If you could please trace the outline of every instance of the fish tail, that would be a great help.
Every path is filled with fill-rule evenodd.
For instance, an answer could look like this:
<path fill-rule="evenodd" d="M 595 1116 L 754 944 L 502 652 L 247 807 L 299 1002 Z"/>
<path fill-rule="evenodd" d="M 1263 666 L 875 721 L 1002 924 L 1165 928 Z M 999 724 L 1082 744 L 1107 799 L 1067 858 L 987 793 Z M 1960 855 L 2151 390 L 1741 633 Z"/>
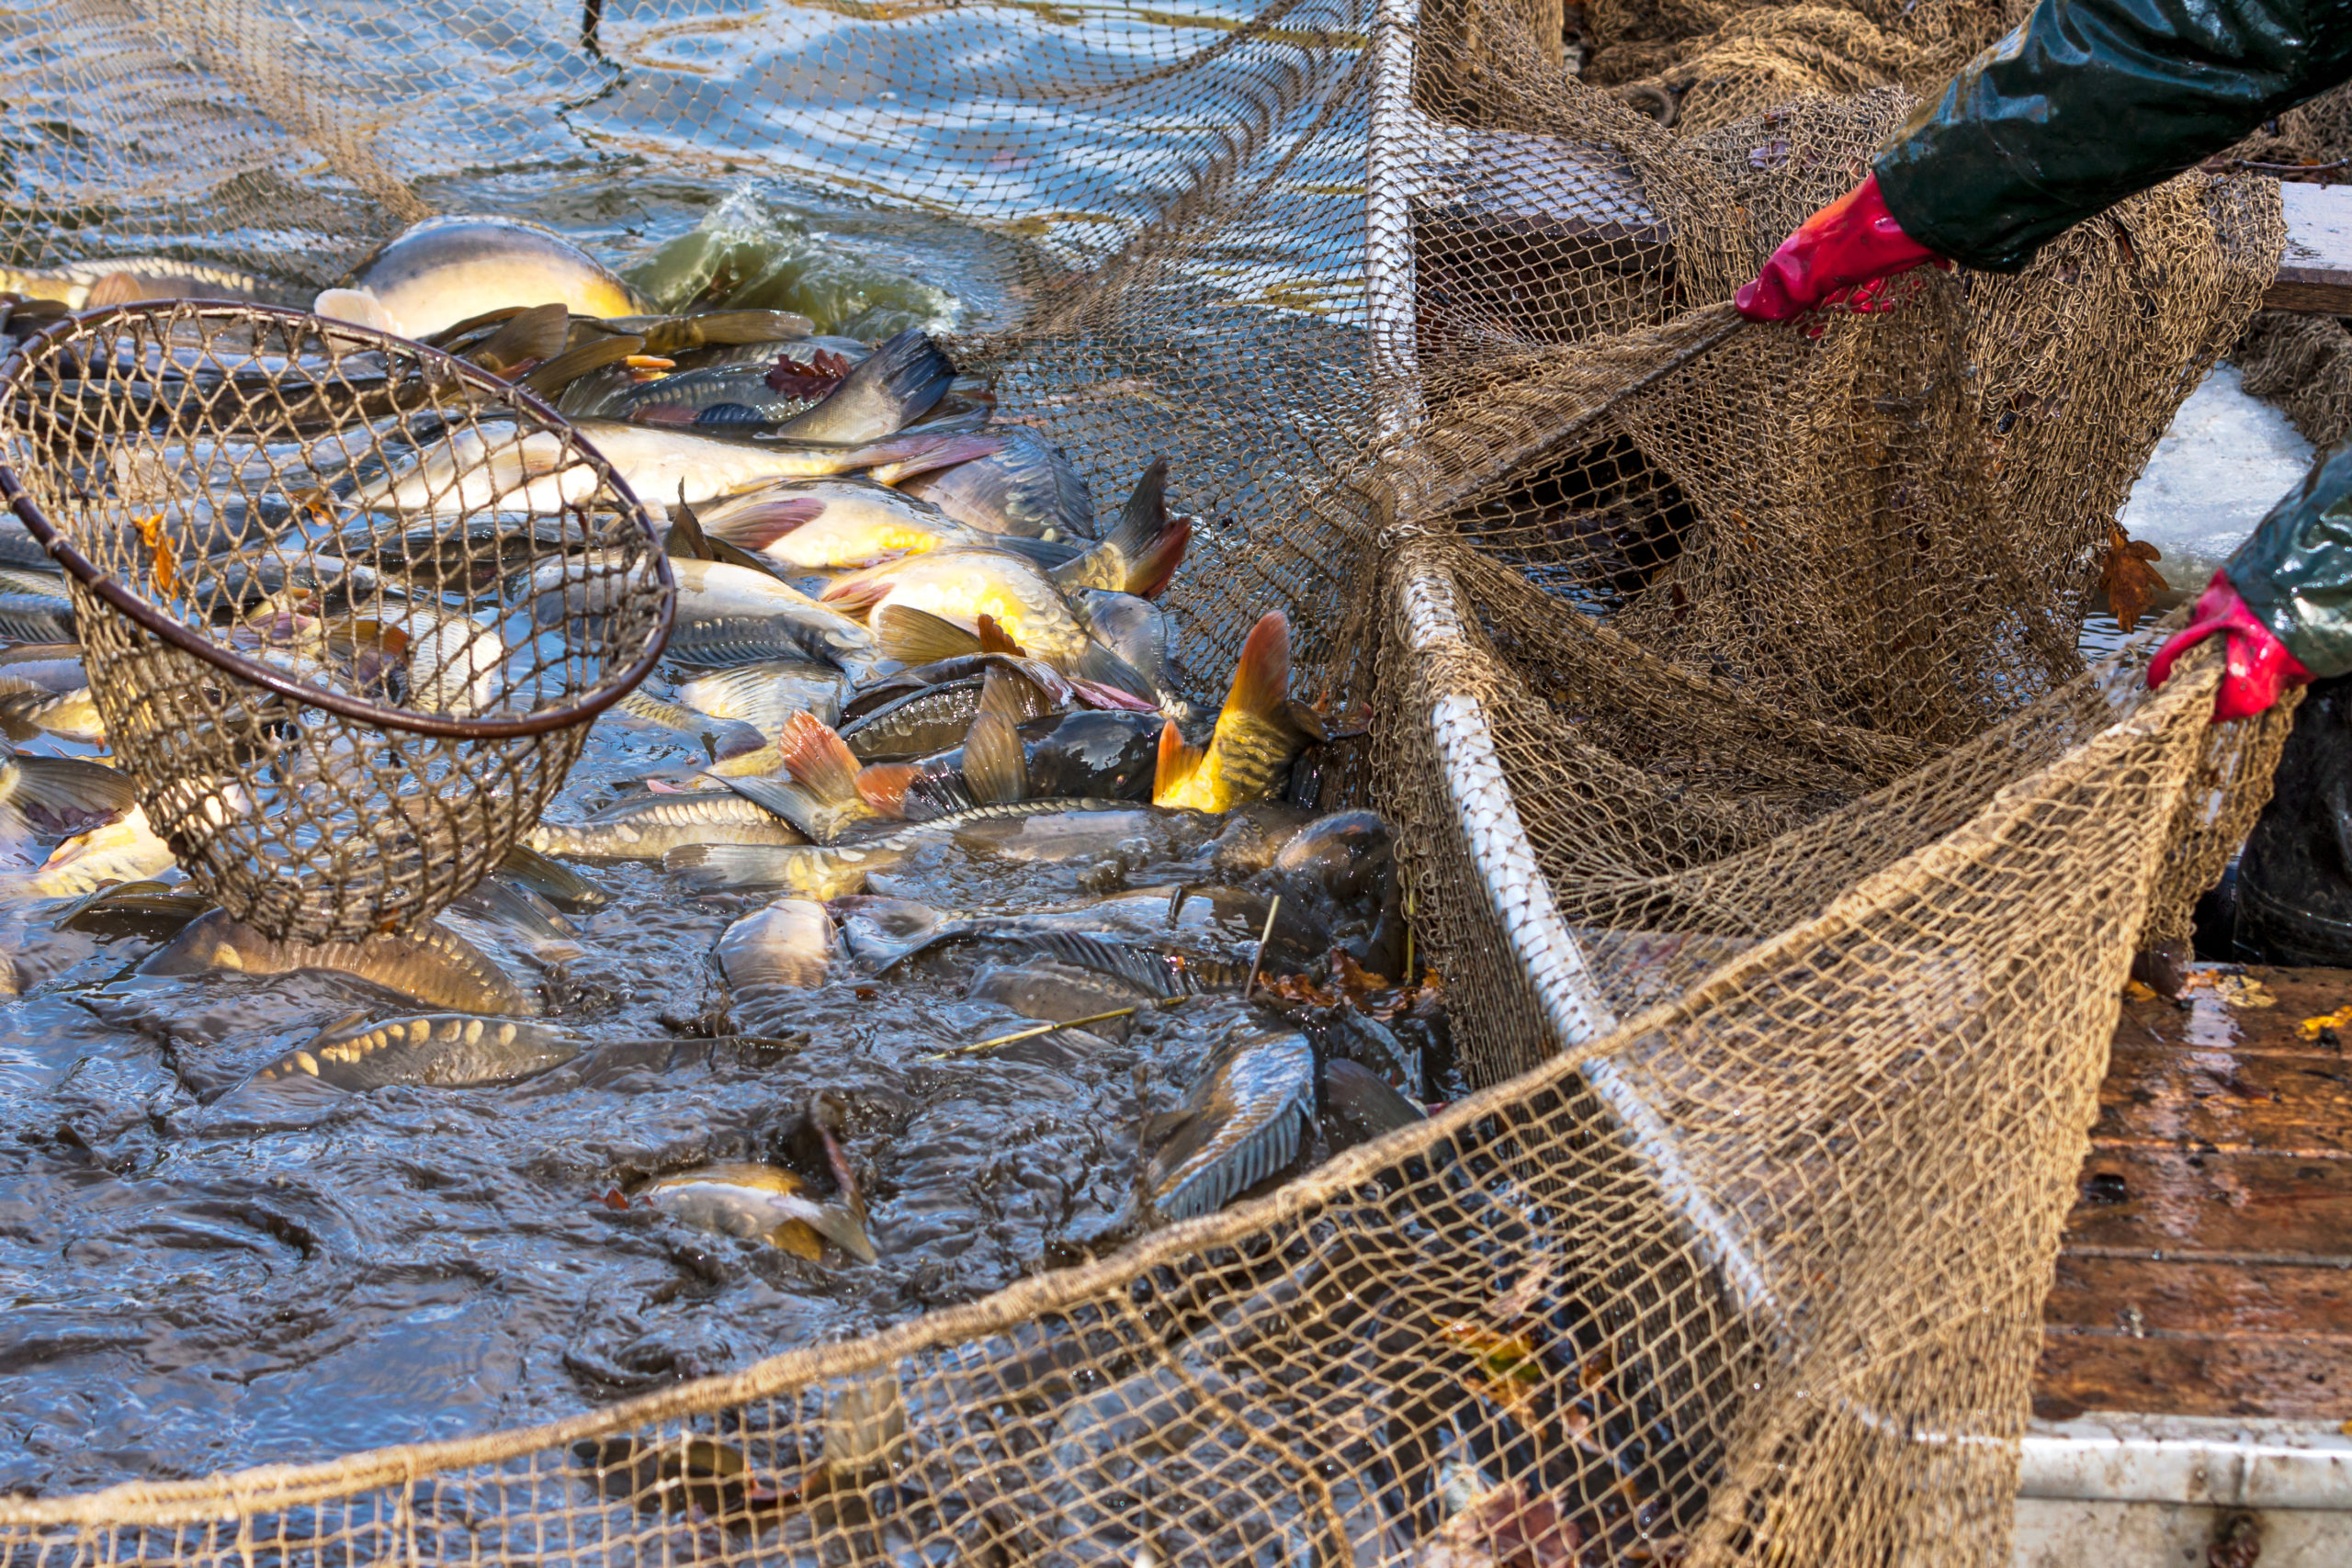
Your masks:
<path fill-rule="evenodd" d="M 1170 515 L 1166 506 L 1165 487 L 1168 465 L 1163 457 L 1148 466 L 1136 486 L 1120 520 L 1101 543 L 1050 573 L 1057 584 L 1068 590 L 1092 587 L 1126 592 L 1147 598 L 1155 597 L 1172 580 L 1189 544 L 1193 524 L 1189 517 Z"/>
<path fill-rule="evenodd" d="M 886 656 L 914 666 L 985 651 L 985 640 L 946 618 L 907 605 L 888 605 L 873 619 L 872 629 L 877 649 Z"/>
<path fill-rule="evenodd" d="M 847 466 L 866 468 L 872 479 L 886 485 L 896 485 L 914 477 L 996 454 L 1003 445 L 1001 438 L 984 434 L 968 434 L 944 435 L 903 435 L 859 448 L 844 456 Z"/>
<path fill-rule="evenodd" d="M 1001 653 L 1015 657 L 1025 657 L 1024 649 L 992 615 L 982 614 L 978 617 L 977 626 L 979 651 L 986 653 Z"/>
<path fill-rule="evenodd" d="M 823 513 L 824 502 L 811 497 L 791 497 L 752 501 L 723 513 L 716 520 L 705 518 L 702 525 L 706 536 L 749 551 L 759 551 Z"/>
<path fill-rule="evenodd" d="M 490 338 L 463 356 L 493 374 L 508 379 L 527 367 L 557 358 L 565 352 L 569 335 L 569 311 L 560 301 L 522 310 L 507 321 Z"/>
<path fill-rule="evenodd" d="M 1155 805 L 1168 805 L 1188 784 L 1204 759 L 1204 750 L 1187 742 L 1172 719 L 1164 725 L 1159 739 L 1152 797 Z"/>
<path fill-rule="evenodd" d="M 804 710 L 788 717 L 775 742 L 790 777 L 821 803 L 839 807 L 858 800 L 857 779 L 860 763 L 838 732 Z"/>
<path fill-rule="evenodd" d="M 1246 637 L 1220 720 L 1223 728 L 1226 716 L 1243 716 L 1273 727 L 1288 723 L 1288 691 L 1291 664 L 1290 637 L 1286 617 L 1278 610 L 1263 615 Z"/>
<path fill-rule="evenodd" d="M 1001 804 L 1022 800 L 1027 796 L 1026 759 L 1018 731 L 1002 712 L 989 711 L 984 695 L 982 708 L 968 730 L 963 747 L 962 771 L 966 785 L 977 805 Z M 996 675 L 992 671 L 989 682 L 995 684 Z"/>
<path fill-rule="evenodd" d="M 945 394 L 956 375 L 956 367 L 928 334 L 917 328 L 909 328 L 881 344 L 873 355 L 851 370 L 836 394 L 878 393 L 889 411 L 889 428 L 899 429 L 931 411 Z"/>
<path fill-rule="evenodd" d="M 876 816 L 897 820 L 907 817 L 907 791 L 919 774 L 920 769 L 911 762 L 869 764 L 859 772 L 855 783 L 856 794 Z"/>

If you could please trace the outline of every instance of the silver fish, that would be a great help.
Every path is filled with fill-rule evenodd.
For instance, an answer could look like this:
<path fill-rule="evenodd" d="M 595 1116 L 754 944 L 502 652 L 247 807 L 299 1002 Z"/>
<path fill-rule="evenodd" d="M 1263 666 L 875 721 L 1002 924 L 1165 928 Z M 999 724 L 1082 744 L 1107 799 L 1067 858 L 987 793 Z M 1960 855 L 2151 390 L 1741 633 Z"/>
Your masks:
<path fill-rule="evenodd" d="M 631 316 L 650 308 L 643 297 L 566 237 L 537 225 L 495 217 L 451 215 L 417 222 L 379 249 L 356 269 L 347 288 L 327 290 L 315 304 L 318 313 L 416 337 L 430 336 L 471 317 L 506 307 L 561 303 L 571 312 L 593 317 Z"/>
<path fill-rule="evenodd" d="M 746 665 L 697 676 L 677 685 L 677 698 L 687 706 L 718 718 L 746 722 L 774 741 L 792 714 L 808 713 L 828 726 L 835 722 L 850 686 L 839 670 L 801 660 L 786 660 Z"/>
<path fill-rule="evenodd" d="M 690 1225 L 721 1234 L 758 1239 L 812 1261 L 821 1257 L 820 1237 L 862 1262 L 875 1262 L 878 1256 L 858 1218 L 847 1205 L 820 1201 L 809 1195 L 807 1183 L 782 1168 L 746 1162 L 723 1162 L 663 1176 L 647 1184 L 637 1195 Z"/>
<path fill-rule="evenodd" d="M 765 985 L 808 989 L 824 983 L 834 948 L 832 923 L 823 905 L 808 899 L 784 898 L 729 925 L 719 940 L 717 957 L 729 985 L 738 990 Z"/>

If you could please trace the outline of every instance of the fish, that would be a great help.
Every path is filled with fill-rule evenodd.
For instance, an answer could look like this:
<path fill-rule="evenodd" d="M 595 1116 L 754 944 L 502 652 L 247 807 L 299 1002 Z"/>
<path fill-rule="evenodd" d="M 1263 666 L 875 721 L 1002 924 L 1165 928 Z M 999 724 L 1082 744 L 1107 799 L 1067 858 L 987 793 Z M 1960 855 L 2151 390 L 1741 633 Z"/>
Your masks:
<path fill-rule="evenodd" d="M 1014 425 L 995 429 L 1001 446 L 994 453 L 916 477 L 904 484 L 905 492 L 930 502 L 957 523 L 995 535 L 1057 539 L 1088 539 L 1095 534 L 1094 510 L 1087 483 L 1059 448 L 1028 427 Z"/>
<path fill-rule="evenodd" d="M 143 810 L 135 806 L 120 818 L 70 838 L 51 852 L 45 863 L 26 877 L 9 880 L 5 890 L 18 897 L 40 898 L 74 897 L 90 893 L 107 883 L 145 881 L 175 869 L 177 863 L 172 848 L 153 831 Z"/>
<path fill-rule="evenodd" d="M 720 843 L 776 846 L 807 844 L 807 837 L 791 824 L 751 800 L 731 793 L 711 791 L 642 796 L 619 803 L 579 823 L 538 822 L 524 839 L 537 852 L 594 860 L 656 860 L 682 846 Z"/>
<path fill-rule="evenodd" d="M 526 845 L 518 843 L 511 847 L 492 874 L 562 909 L 577 912 L 594 911 L 608 905 L 611 896 L 596 884 Z"/>
<path fill-rule="evenodd" d="M 161 976 L 190 976 L 220 971 L 274 976 L 306 969 L 330 970 L 353 976 L 430 1007 L 475 1014 L 531 1015 L 538 1009 L 487 955 L 447 929 L 428 920 L 413 934 L 379 934 L 356 942 L 300 943 L 277 941 L 218 908 L 188 925 L 173 941 L 148 956 L 137 972 Z"/>
<path fill-rule="evenodd" d="M 77 641 L 75 616 L 70 601 L 50 595 L 19 592 L 0 592 L 0 638 L 13 642 L 44 644 Z"/>
<path fill-rule="evenodd" d="M 1140 996 L 1164 1000 L 1239 991 L 1255 965 L 1238 959 L 1200 955 L 1184 950 L 1184 944 L 1162 939 L 1121 940 L 1080 930 L 1021 929 L 1016 919 L 992 932 L 992 939 L 1055 964 L 1096 975 Z M 975 925 L 965 934 L 980 935 L 989 928 Z"/>
<path fill-rule="evenodd" d="M 700 739 L 714 761 L 770 749 L 761 732 L 742 721 L 719 719 L 677 704 L 650 697 L 640 688 L 626 694 L 614 705 L 613 715 Z"/>
<path fill-rule="evenodd" d="M 693 505 L 781 479 L 826 477 L 867 470 L 884 483 L 991 450 L 991 437 L 961 434 L 910 434 L 859 446 L 805 447 L 756 446 L 679 430 L 586 418 L 571 425 L 639 497 L 673 498 Z M 469 424 L 429 445 L 398 468 L 354 488 L 344 500 L 361 510 L 437 515 L 498 509 L 550 514 L 594 502 L 605 483 L 567 434 L 548 429 L 524 431 L 510 423 L 486 422 Z"/>
<path fill-rule="evenodd" d="M 1256 624 L 1245 640 L 1226 702 L 1206 748 L 1191 746 L 1171 719 L 1161 732 L 1152 799 L 1158 806 L 1221 814 L 1247 801 L 1278 795 L 1296 758 L 1311 741 L 1326 738 L 1319 718 L 1289 697 L 1290 644 L 1288 623 L 1281 612 L 1270 612 Z"/>
<path fill-rule="evenodd" d="M 809 658 L 812 636 L 822 648 L 821 637 L 793 620 L 760 615 L 681 615 L 677 617 L 662 657 L 670 665 L 685 670 L 728 669 L 746 664 Z M 831 623 L 819 623 L 820 632 L 831 633 Z M 865 630 L 851 621 L 850 626 L 860 632 Z"/>
<path fill-rule="evenodd" d="M 839 936 L 854 961 L 870 972 L 886 967 L 933 942 L 950 919 L 938 909 L 914 900 L 877 895 L 851 895 L 834 898 L 828 908 L 839 921 Z"/>
<path fill-rule="evenodd" d="M 1114 652 L 1148 681 L 1157 710 L 1185 724 L 1196 717 L 1194 706 L 1182 692 L 1170 662 L 1171 635 L 1165 612 L 1148 599 L 1120 592 L 1089 588 L 1069 596 L 1091 637 Z"/>
<path fill-rule="evenodd" d="M 990 672 L 1001 670 L 1014 679 L 1010 694 L 1016 703 L 1006 714 L 1016 726 L 1053 716 L 1077 704 L 1080 694 L 1059 672 L 1038 661 L 992 654 L 975 656 L 917 668 L 903 683 L 891 683 L 903 694 L 842 725 L 842 739 L 863 761 L 889 761 L 926 755 L 956 747 L 978 714 Z"/>
<path fill-rule="evenodd" d="M 886 815 L 898 816 L 895 797 L 886 812 L 867 793 L 867 781 L 837 733 L 807 713 L 789 717 L 775 741 L 780 763 L 789 783 L 729 773 L 720 775 L 729 788 L 789 821 L 817 844 L 832 844 L 847 831 Z"/>
<path fill-rule="evenodd" d="M 783 423 L 770 434 L 782 439 L 847 446 L 880 440 L 898 432 L 936 407 L 956 375 L 955 366 L 923 331 L 910 327 L 881 344 L 871 355 L 857 365 L 814 407 Z"/>
<path fill-rule="evenodd" d="M 712 503 L 698 519 L 707 535 L 805 571 L 867 565 L 894 555 L 989 543 L 989 536 L 954 521 L 933 506 L 883 485 L 855 478 L 786 481 Z"/>
<path fill-rule="evenodd" d="M 74 310 L 151 299 L 206 299 L 249 300 L 266 298 L 270 291 L 261 278 L 234 269 L 164 257 L 111 257 L 65 263 L 48 271 L 0 267 L 0 291 L 61 303 Z"/>
<path fill-rule="evenodd" d="M 541 1025 L 463 1013 L 444 1012 L 333 1027 L 255 1073 L 253 1081 L 263 1083 L 308 1077 L 353 1093 L 399 1085 L 459 1088 L 516 1081 L 564 1064 L 578 1053 L 558 1032 Z"/>
<path fill-rule="evenodd" d="M 1428 1113 L 1421 1106 L 1396 1089 L 1378 1074 L 1355 1061 L 1341 1058 L 1329 1061 L 1323 1070 L 1322 1096 L 1327 1140 L 1335 1152 L 1425 1121 Z"/>
<path fill-rule="evenodd" d="M 721 844 L 693 844 L 672 850 L 662 857 L 663 868 L 698 890 L 781 889 L 822 901 L 862 891 L 870 873 L 888 869 L 903 861 L 910 850 L 898 845 L 779 846 Z"/>
<path fill-rule="evenodd" d="M 871 765 L 858 777 L 859 795 L 881 815 L 918 819 L 978 806 L 1023 800 L 1031 794 L 1019 726 L 1033 711 L 1044 694 L 1015 667 L 1000 665 L 988 671 L 961 744 L 910 765 Z"/>
<path fill-rule="evenodd" d="M 822 904 L 808 899 L 785 897 L 730 924 L 720 938 L 717 951 L 721 972 L 730 987 L 740 990 L 755 986 L 777 986 L 808 989 L 824 983 L 834 950 L 832 922 Z"/>
<path fill-rule="evenodd" d="M 785 651 L 766 653 L 767 658 L 797 656 L 829 662 L 854 675 L 869 669 L 876 654 L 869 629 L 763 571 L 722 562 L 673 558 L 671 566 L 676 587 L 680 620 L 711 626 L 729 622 L 730 633 L 756 632 Z M 535 570 L 528 584 L 535 623 L 550 626 L 572 616 L 602 614 L 615 588 L 603 573 L 616 564 L 612 557 L 594 553 L 546 563 Z M 678 657 L 674 637 L 671 657 Z"/>
<path fill-rule="evenodd" d="M 503 927 L 526 938 L 536 955 L 546 962 L 581 957 L 585 951 L 578 942 L 579 929 L 545 899 L 493 873 L 451 901 L 447 909 Z"/>
<path fill-rule="evenodd" d="M 821 1258 L 826 1241 L 862 1263 L 878 1262 L 878 1255 L 859 1218 L 845 1204 L 820 1202 L 809 1195 L 808 1182 L 781 1167 L 749 1162 L 721 1162 L 655 1178 L 634 1195 L 697 1229 L 759 1240 L 812 1262 Z"/>
<path fill-rule="evenodd" d="M 316 313 L 416 338 L 432 335 L 484 312 L 519 304 L 561 303 L 567 310 L 592 317 L 631 316 L 650 309 L 650 302 L 572 242 L 538 225 L 494 217 L 453 214 L 415 223 L 372 254 L 355 269 L 345 287 L 323 291 L 313 306 Z"/>
<path fill-rule="evenodd" d="M 123 817 L 138 808 L 134 782 L 124 773 L 94 761 L 17 753 L 0 755 L 0 812 L 12 814 L 37 831 L 46 834 L 74 834 Z"/>
<path fill-rule="evenodd" d="M 79 645 L 70 643 L 17 645 L 0 650 L 0 677 L 58 694 L 86 688 L 88 682 Z"/>
<path fill-rule="evenodd" d="M 1097 544 L 1074 559 L 1052 570 L 1053 581 L 1068 593 L 1086 589 L 1107 590 L 1151 599 L 1164 590 L 1182 563 L 1194 525 L 1190 517 L 1170 513 L 1165 502 L 1166 461 L 1160 458 L 1148 465 L 1124 510 L 1119 523 Z"/>
<path fill-rule="evenodd" d="M 834 723 L 850 687 L 839 669 L 798 660 L 783 660 L 741 666 L 701 675 L 680 683 L 675 690 L 679 701 L 700 712 L 749 724 L 773 741 L 794 715 L 806 713 L 826 726 Z"/>
<path fill-rule="evenodd" d="M 981 616 L 991 617 L 1024 651 L 1066 673 L 1151 697 L 1149 682 L 1087 633 L 1052 577 L 1026 558 L 997 548 L 958 547 L 911 556 L 838 579 L 825 589 L 820 602 L 848 614 L 865 613 L 882 654 L 913 663 L 975 649 L 969 642 L 942 648 L 933 640 L 906 637 L 908 628 L 928 628 L 924 622 L 893 613 L 902 610 L 921 611 L 971 637 Z"/>
<path fill-rule="evenodd" d="M 1141 802 L 1152 799 L 1161 722 L 1158 716 L 1122 711 L 1083 709 L 1035 718 L 1022 725 L 1019 733 L 1024 753 L 1029 791 L 1041 796 L 1079 796 Z"/>
<path fill-rule="evenodd" d="M 406 668 L 410 707 L 459 716 L 476 715 L 499 706 L 505 690 L 504 669 L 511 651 L 501 630 L 452 612 L 438 617 L 438 624 L 414 634 L 408 641 Z"/>
<path fill-rule="evenodd" d="M 1211 1213 L 1297 1162 L 1313 1130 L 1317 1077 L 1315 1054 L 1303 1033 L 1253 1033 L 1231 1041 L 1214 1055 L 1206 1068 L 1172 1111 L 1147 1118 L 1140 1131 L 1136 1196 L 1139 1206 L 1165 1220 L 1180 1220 Z"/>
<path fill-rule="evenodd" d="M 1125 1041 L 1132 1028 L 1133 1017 L 1103 1019 L 1099 1015 L 1152 1001 L 1152 995 L 1112 976 L 1045 959 L 1008 967 L 989 966 L 975 976 L 967 993 L 968 1000 L 996 1003 L 1025 1018 L 1059 1023 L 1085 1018 L 1086 1031 L 1114 1042 Z"/>
<path fill-rule="evenodd" d="M 1290 837 L 1255 883 L 1324 928 L 1326 947 L 1339 947 L 1376 974 L 1396 975 L 1403 968 L 1405 923 L 1392 829 L 1376 812 L 1358 810 L 1329 815 L 1311 821 Z"/>

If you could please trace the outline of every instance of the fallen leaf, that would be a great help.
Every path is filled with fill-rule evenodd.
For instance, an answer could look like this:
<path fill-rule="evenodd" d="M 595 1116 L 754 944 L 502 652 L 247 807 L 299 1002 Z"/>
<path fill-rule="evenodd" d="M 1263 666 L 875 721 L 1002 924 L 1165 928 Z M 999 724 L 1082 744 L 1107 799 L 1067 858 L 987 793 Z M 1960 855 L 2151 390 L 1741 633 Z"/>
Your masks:
<path fill-rule="evenodd" d="M 2160 998 L 2158 992 L 2136 980 L 2127 980 L 2123 991 L 2124 999 L 2134 1001 L 2147 1001 Z"/>
<path fill-rule="evenodd" d="M 2317 1041 L 2326 1032 L 2352 1028 L 2352 1004 L 2347 1004 L 2332 1013 L 2302 1020 L 2299 1027 L 2301 1038 L 2311 1041 Z"/>
<path fill-rule="evenodd" d="M 1426 1561 L 1460 1565 L 1483 1560 L 1498 1568 L 1573 1568 L 1584 1534 L 1573 1521 L 1562 1517 L 1549 1496 L 1529 1497 L 1521 1483 L 1513 1479 L 1476 1498 L 1445 1522 L 1431 1543 L 1442 1555 L 1433 1554 Z"/>
<path fill-rule="evenodd" d="M 2109 608 L 2122 629 L 2128 634 L 2146 613 L 2154 592 L 2169 590 L 2167 582 L 2148 563 L 2162 558 L 2159 549 L 2149 542 L 2132 540 L 2120 525 L 2109 524 L 2109 542 L 2101 568 L 2101 585 L 2107 593 Z"/>

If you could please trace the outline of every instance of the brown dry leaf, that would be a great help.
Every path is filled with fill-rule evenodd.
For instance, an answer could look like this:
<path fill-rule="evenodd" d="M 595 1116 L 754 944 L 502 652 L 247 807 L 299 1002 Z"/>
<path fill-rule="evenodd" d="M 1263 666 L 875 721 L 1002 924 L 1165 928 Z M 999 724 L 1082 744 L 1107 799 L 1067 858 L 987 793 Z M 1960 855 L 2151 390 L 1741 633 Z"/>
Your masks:
<path fill-rule="evenodd" d="M 1440 1330 L 1442 1337 L 1459 1345 L 1476 1358 L 1481 1375 L 1470 1380 L 1476 1390 L 1507 1410 L 1517 1411 L 1532 1399 L 1544 1379 L 1542 1363 L 1534 1345 L 1527 1336 L 1491 1328 L 1466 1318 L 1445 1323 Z"/>
<path fill-rule="evenodd" d="M 2120 526 L 2109 525 L 2109 542 L 2101 568 L 2101 585 L 2106 592 L 2110 609 L 2121 628 L 2128 633 L 2134 629 L 2139 619 L 2146 614 L 2152 596 L 2170 586 L 2148 563 L 2161 558 L 2161 552 L 2153 544 L 2131 539 Z"/>
<path fill-rule="evenodd" d="M 1561 1517 L 1552 1499 L 1542 1495 L 1530 1496 L 1518 1480 L 1508 1481 L 1476 1498 L 1442 1526 L 1421 1560 L 1430 1567 L 1468 1568 L 1473 1564 L 1496 1568 L 1574 1568 L 1584 1534 L 1576 1523 Z"/>

